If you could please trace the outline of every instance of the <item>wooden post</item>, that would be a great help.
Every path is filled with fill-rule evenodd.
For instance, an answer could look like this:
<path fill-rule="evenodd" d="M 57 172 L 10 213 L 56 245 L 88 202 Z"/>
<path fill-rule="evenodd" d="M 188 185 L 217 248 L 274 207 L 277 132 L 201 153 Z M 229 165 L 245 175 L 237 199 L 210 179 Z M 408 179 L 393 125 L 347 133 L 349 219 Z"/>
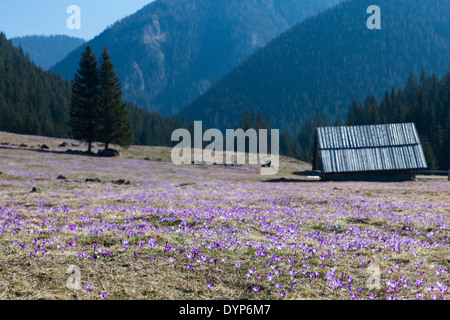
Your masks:
<path fill-rule="evenodd" d="M 448 171 L 448 181 L 450 181 L 450 168 Z"/>

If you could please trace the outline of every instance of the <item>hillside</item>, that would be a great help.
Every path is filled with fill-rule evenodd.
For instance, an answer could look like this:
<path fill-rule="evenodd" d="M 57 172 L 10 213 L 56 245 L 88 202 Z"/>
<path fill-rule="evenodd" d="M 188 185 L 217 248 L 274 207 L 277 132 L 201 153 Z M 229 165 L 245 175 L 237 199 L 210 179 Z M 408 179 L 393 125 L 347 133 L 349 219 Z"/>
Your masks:
<path fill-rule="evenodd" d="M 59 76 L 49 71 L 44 71 L 24 55 L 23 51 L 13 46 L 12 42 L 7 40 L 4 34 L 0 34 L 0 131 L 24 134 L 44 135 L 63 138 L 70 136 L 69 115 L 71 92 L 70 83 Z M 171 135 L 174 129 L 189 127 L 188 122 L 172 117 L 164 117 L 156 113 L 140 109 L 136 105 L 129 104 L 128 113 L 134 132 L 136 144 L 147 145 L 157 145 L 172 146 Z"/>
<path fill-rule="evenodd" d="M 0 32 L 0 130 L 18 133 L 57 136 L 63 137 L 67 136 L 67 128 L 68 112 L 70 104 L 70 84 L 59 76 L 48 71 L 44 71 L 24 56 L 23 52 L 13 46 L 12 42 L 7 40 L 4 34 Z"/>
<path fill-rule="evenodd" d="M 61 142 L 78 143 L 74 141 L 0 133 L 0 266 L 1 298 L 5 300 L 152 300 L 158 303 L 162 300 L 199 300 L 203 306 L 208 300 L 262 300 L 336 300 L 449 299 L 449 210 L 450 184 L 443 178 L 429 181 L 396 183 L 308 181 L 288 170 L 270 178 L 260 176 L 257 168 L 245 167 L 188 165 L 176 166 L 170 162 L 170 148 L 133 147 L 119 158 L 98 158 L 59 152 Z M 77 284 L 70 278 L 74 265 L 82 272 L 78 290 L 67 284 Z M 165 315 L 171 319 L 179 319 L 179 308 L 164 308 Z M 294 170 L 310 170 L 311 166 L 291 159 Z M 30 147 L 45 144 L 51 149 L 43 152 Z M 3 146 L 4 141 L 29 147 Z"/>
<path fill-rule="evenodd" d="M 439 77 L 450 70 L 450 7 L 447 0 L 414 1 L 404 0 L 393 1 L 381 0 L 377 2 L 381 9 L 382 30 L 369 30 L 366 25 L 367 17 L 366 10 L 373 2 L 365 0 L 352 0 L 343 3 L 295 26 L 247 59 L 243 64 L 233 70 L 203 95 L 183 110 L 181 114 L 192 120 L 203 120 L 209 127 L 228 128 L 240 119 L 244 109 L 259 110 L 270 117 L 272 124 L 282 130 L 298 131 L 306 117 L 313 117 L 317 109 L 331 117 L 345 117 L 354 98 L 359 100 L 372 93 L 379 99 L 391 86 L 403 86 L 410 72 L 419 73 L 422 67 L 429 73 L 434 71 Z"/>
<path fill-rule="evenodd" d="M 29 54 L 31 60 L 46 71 L 64 58 L 71 52 L 80 46 L 85 42 L 83 39 L 76 38 L 63 35 L 53 35 L 51 36 L 29 36 L 14 38 L 11 39 L 12 43 L 17 47 L 21 47 L 25 54 Z"/>
<path fill-rule="evenodd" d="M 339 2 L 341 0 L 263 0 L 259 1 L 243 0 L 212 1 L 207 0 L 158 0 L 146 6 L 136 13 L 118 22 L 88 43 L 98 55 L 106 44 L 115 63 L 118 74 L 123 81 L 125 99 L 163 114 L 170 114 L 179 110 L 206 90 L 241 61 L 270 40 L 296 23 L 317 12 Z M 51 69 L 67 79 L 71 79 L 74 75 L 81 52 L 83 48 L 79 48 Z"/>

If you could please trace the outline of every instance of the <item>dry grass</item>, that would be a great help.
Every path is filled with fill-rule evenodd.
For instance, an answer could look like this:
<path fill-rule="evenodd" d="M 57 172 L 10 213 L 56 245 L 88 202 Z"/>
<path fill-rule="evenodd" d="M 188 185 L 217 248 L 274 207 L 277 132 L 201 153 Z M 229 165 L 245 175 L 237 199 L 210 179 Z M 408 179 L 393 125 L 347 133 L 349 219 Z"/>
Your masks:
<path fill-rule="evenodd" d="M 110 299 L 280 299 L 280 290 L 287 291 L 286 299 L 349 299 L 349 289 L 334 291 L 324 277 L 334 267 L 339 276 L 343 272 L 354 279 L 352 292 L 365 284 L 371 273 L 359 261 L 369 261 L 381 269 L 381 281 L 394 280 L 400 276 L 410 278 L 410 288 L 393 294 L 399 298 L 413 298 L 418 291 L 431 298 L 424 288 L 438 280 L 449 286 L 449 273 L 435 275 L 436 267 L 449 269 L 449 256 L 450 184 L 432 180 L 402 183 L 332 183 L 308 182 L 307 176 L 292 175 L 293 172 L 311 170 L 307 164 L 288 158 L 281 158 L 281 169 L 276 177 L 260 177 L 257 166 L 175 166 L 170 163 L 170 148 L 134 147 L 122 151 L 121 159 L 104 159 L 64 154 L 63 150 L 77 148 L 77 141 L 24 136 L 0 133 L 0 142 L 10 143 L 0 147 L 0 225 L 8 226 L 0 235 L 0 299 L 101 299 L 99 292 L 108 292 Z M 375 246 L 379 251 L 361 247 L 353 251 L 344 250 L 329 243 L 320 246 L 322 239 L 366 240 L 367 234 L 356 236 L 355 231 L 362 233 L 372 231 L 398 234 L 394 239 L 419 239 L 432 248 L 412 243 L 409 251 L 403 243 L 399 252 L 380 241 Z M 65 273 L 72 264 L 80 268 L 82 285 L 92 283 L 92 291 L 70 289 L 65 285 L 70 275 Z M 191 244 L 209 259 L 202 262 L 191 260 L 187 257 Z M 235 244 L 221 250 L 207 247 L 214 240 L 220 242 L 225 238 Z M 304 251 L 292 248 L 291 244 L 303 244 L 320 251 L 307 258 Z M 138 248 L 133 244 L 154 238 L 159 242 L 155 248 Z M 35 248 L 34 239 L 39 243 L 48 239 L 47 252 L 27 253 Z M 322 269 L 319 255 L 324 250 L 332 250 L 336 261 L 327 258 Z M 437 231 L 443 245 L 436 248 L 426 234 Z M 381 289 L 370 291 L 366 287 L 362 297 L 374 292 L 382 299 L 387 297 L 385 284 Z M 413 281 L 418 278 L 418 270 L 422 271 L 427 283 L 416 289 Z M 91 244 L 98 244 L 101 249 L 112 251 L 111 255 L 101 257 Z M 256 243 L 265 245 L 266 256 L 255 256 Z M 165 242 L 176 248 L 187 248 L 185 252 L 165 251 Z M 92 234 L 92 226 L 106 226 L 100 235 Z M 281 272 L 273 282 L 267 281 L 266 273 Z M 99 255 L 97 259 L 77 257 L 80 252 Z M 319 270 L 322 274 L 312 282 L 309 273 Z M 297 183 L 268 183 L 283 178 Z M 306 276 L 301 274 L 305 263 L 311 265 Z M 118 179 L 130 181 L 129 185 L 113 184 Z M 136 231 L 140 223 L 148 228 L 140 234 Z M 251 267 L 256 273 L 249 279 L 245 275 Z M 57 148 L 64 141 L 76 146 Z M 252 292 L 253 285 L 261 286 L 260 293 Z M 37 146 L 44 144 L 50 148 L 42 152 Z M 86 178 L 98 178 L 101 182 L 86 182 Z M 288 274 L 291 267 L 298 272 L 292 277 Z M 76 248 L 68 246 L 68 242 L 78 243 Z M 27 243 L 26 249 L 20 248 L 19 243 Z M 274 288 L 275 283 L 281 283 L 281 289 Z M 277 256 L 283 257 L 282 261 L 273 261 Z M 287 258 L 296 259 L 292 266 Z M 186 265 L 192 265 L 194 270 L 187 270 Z M 62 174 L 66 180 L 55 179 Z M 423 262 L 419 269 L 413 264 Z M 214 283 L 209 290 L 206 283 Z M 387 269 L 395 270 L 391 276 Z M 38 192 L 30 192 L 34 186 Z M 261 281 L 255 278 L 261 273 Z M 295 232 L 286 231 L 292 227 Z"/>

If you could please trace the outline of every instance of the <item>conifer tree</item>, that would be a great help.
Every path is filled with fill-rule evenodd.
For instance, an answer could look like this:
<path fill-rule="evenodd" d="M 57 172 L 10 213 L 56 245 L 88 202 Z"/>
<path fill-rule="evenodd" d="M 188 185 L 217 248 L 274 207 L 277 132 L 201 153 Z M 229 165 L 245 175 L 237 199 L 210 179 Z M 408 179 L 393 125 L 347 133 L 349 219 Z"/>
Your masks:
<path fill-rule="evenodd" d="M 98 68 L 98 64 L 94 53 L 89 45 L 82 54 L 82 57 L 79 63 L 79 68 L 74 78 L 72 86 L 72 94 L 70 114 L 70 124 L 74 138 L 88 143 L 88 153 L 92 154 L 92 144 L 98 136 L 99 103 L 100 99 Z"/>
<path fill-rule="evenodd" d="M 247 109 L 245 109 L 244 112 L 244 114 L 239 124 L 239 128 L 244 130 L 245 131 L 246 131 L 252 127 L 252 121 L 249 110 Z"/>
<path fill-rule="evenodd" d="M 134 140 L 130 124 L 127 115 L 127 104 L 122 102 L 122 91 L 120 81 L 114 69 L 114 65 L 108 52 L 105 46 L 101 57 L 99 73 L 100 89 L 100 106 L 99 129 L 99 140 L 105 144 L 105 149 L 106 151 L 111 143 L 116 143 L 126 147 L 130 145 Z"/>
<path fill-rule="evenodd" d="M 442 164 L 442 169 L 449 170 L 450 170 L 450 118 L 450 108 L 448 108 L 447 116 L 446 117 L 445 126 L 442 131 L 443 132 L 442 143 L 443 147 Z"/>

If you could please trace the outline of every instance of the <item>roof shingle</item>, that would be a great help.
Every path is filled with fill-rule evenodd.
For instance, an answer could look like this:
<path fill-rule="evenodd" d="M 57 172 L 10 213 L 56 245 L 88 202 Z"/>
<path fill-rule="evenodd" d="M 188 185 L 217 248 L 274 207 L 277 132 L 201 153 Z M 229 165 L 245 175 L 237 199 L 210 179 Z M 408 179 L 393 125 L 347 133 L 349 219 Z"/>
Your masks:
<path fill-rule="evenodd" d="M 317 128 L 317 135 L 318 151 L 320 159 L 321 167 L 323 173 L 336 173 L 366 171 L 417 169 L 427 167 L 425 158 L 414 123 L 405 123 L 403 124 L 396 124 L 361 126 L 337 127 L 329 127 Z"/>

